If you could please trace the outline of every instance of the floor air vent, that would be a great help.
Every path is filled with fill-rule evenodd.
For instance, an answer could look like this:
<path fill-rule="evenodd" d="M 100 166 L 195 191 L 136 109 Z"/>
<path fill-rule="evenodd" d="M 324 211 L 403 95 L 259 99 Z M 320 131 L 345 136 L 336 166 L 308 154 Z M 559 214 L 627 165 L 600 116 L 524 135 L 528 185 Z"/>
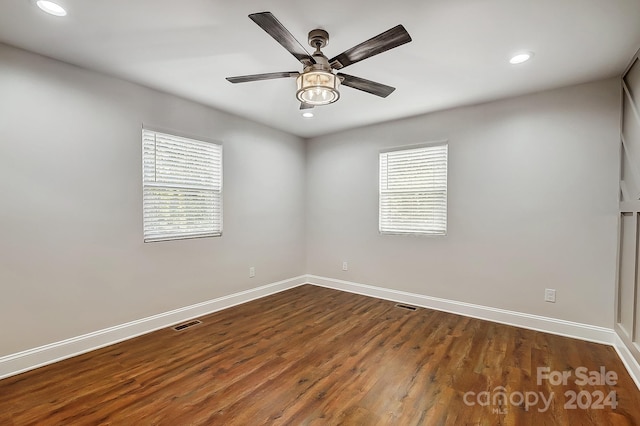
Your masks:
<path fill-rule="evenodd" d="M 417 307 L 401 304 L 396 304 L 395 306 L 399 308 L 408 310 L 415 311 L 417 310 Z"/>
<path fill-rule="evenodd" d="M 185 329 L 202 323 L 201 321 L 197 320 L 193 320 L 176 326 L 175 326 L 172 328 L 176 331 L 181 331 Z"/>

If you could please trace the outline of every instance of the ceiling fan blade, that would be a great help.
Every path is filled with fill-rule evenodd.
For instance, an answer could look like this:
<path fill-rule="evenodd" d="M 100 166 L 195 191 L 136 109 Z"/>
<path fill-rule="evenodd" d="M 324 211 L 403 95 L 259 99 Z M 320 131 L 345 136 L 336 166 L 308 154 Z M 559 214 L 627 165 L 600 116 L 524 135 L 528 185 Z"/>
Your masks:
<path fill-rule="evenodd" d="M 239 83 L 255 81 L 273 79 L 294 77 L 298 77 L 299 73 L 295 71 L 290 72 L 279 72 L 259 74 L 241 76 L 231 77 L 226 78 L 229 82 L 234 83 Z"/>
<path fill-rule="evenodd" d="M 342 85 L 343 85 L 366 92 L 372 94 L 385 98 L 392 93 L 396 88 L 361 78 L 341 73 L 337 73 L 337 75 L 342 81 Z"/>
<path fill-rule="evenodd" d="M 340 69 L 378 54 L 412 41 L 411 37 L 402 25 L 397 26 L 378 35 L 362 43 L 347 50 L 329 61 L 333 69 Z"/>
<path fill-rule="evenodd" d="M 271 12 L 263 12 L 251 14 L 248 16 L 259 26 L 276 40 L 280 44 L 303 64 L 307 66 L 315 64 L 315 60 L 311 56 L 306 50 L 295 38 L 275 17 Z"/>
<path fill-rule="evenodd" d="M 301 102 L 300 105 L 300 110 L 311 109 L 315 108 L 313 107 L 315 106 Z"/>

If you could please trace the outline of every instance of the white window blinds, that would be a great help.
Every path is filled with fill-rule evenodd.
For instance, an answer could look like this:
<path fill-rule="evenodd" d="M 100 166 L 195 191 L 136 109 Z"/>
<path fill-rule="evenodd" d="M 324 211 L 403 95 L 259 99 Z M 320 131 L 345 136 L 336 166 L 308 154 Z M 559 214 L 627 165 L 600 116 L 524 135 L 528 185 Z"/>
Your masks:
<path fill-rule="evenodd" d="M 143 129 L 143 222 L 145 242 L 201 237 L 220 236 L 222 232 L 222 145 L 199 141 Z"/>
<path fill-rule="evenodd" d="M 446 143 L 418 148 L 398 150 L 380 153 L 379 231 L 383 233 L 445 235 L 447 230 L 447 155 L 448 147 Z"/>

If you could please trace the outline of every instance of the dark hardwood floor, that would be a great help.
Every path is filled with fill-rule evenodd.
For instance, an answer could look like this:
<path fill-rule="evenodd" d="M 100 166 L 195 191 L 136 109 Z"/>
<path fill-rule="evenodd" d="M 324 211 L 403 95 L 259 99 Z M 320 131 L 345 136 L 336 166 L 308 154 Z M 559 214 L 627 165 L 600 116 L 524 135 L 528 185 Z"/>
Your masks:
<path fill-rule="evenodd" d="M 0 381 L 0 425 L 259 425 L 263 424 L 322 425 L 621 425 L 640 423 L 640 393 L 611 347 L 419 308 L 415 312 L 396 307 L 392 302 L 306 285 L 200 318 L 203 323 L 180 332 L 166 329 Z M 552 380 L 568 374 L 567 383 L 552 385 L 546 378 L 537 384 L 538 368 L 548 367 Z M 602 367 L 617 374 L 617 381 L 609 375 L 607 385 L 599 372 Z M 605 397 L 616 394 L 616 408 L 601 394 Z M 589 376 L 593 384 L 581 384 L 584 375 Z"/>

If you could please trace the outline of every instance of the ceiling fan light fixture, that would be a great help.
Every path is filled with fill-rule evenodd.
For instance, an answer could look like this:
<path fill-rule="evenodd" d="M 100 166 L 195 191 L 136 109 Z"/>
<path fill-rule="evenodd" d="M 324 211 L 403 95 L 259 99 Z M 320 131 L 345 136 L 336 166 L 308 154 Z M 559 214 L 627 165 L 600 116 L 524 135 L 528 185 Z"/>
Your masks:
<path fill-rule="evenodd" d="M 338 100 L 340 96 L 338 89 L 340 84 L 340 79 L 333 73 L 321 70 L 312 70 L 299 75 L 297 78 L 297 91 L 296 95 L 298 100 L 303 103 L 314 106 L 330 104 Z"/>

